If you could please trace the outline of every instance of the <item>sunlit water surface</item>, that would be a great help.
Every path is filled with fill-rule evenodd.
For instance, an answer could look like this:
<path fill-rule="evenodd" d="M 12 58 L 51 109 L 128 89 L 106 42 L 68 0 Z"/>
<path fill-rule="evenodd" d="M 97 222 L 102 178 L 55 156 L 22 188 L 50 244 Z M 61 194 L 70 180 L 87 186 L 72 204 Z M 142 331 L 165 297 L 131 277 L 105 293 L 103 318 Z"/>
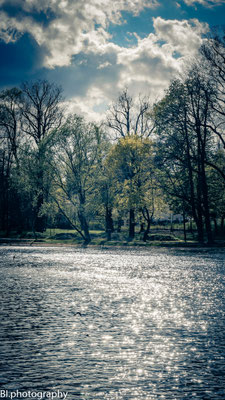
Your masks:
<path fill-rule="evenodd" d="M 1 306 L 0 310 L 1 324 L 0 333 L 1 387 L 10 390 L 68 390 L 68 399 L 111 399 L 164 400 L 177 399 L 225 399 L 224 359 L 225 353 L 225 315 L 224 292 L 225 250 L 172 250 L 160 249 L 138 250 L 102 250 L 65 248 L 11 247 L 2 246 L 0 250 L 1 260 Z"/>

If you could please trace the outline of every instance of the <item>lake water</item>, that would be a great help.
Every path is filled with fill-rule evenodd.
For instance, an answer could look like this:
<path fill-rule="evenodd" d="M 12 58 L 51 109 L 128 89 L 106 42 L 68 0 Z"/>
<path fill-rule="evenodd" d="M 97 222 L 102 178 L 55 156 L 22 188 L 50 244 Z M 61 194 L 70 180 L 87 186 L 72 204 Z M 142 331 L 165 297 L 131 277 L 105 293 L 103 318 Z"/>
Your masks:
<path fill-rule="evenodd" d="M 26 247 L 0 246 L 1 283 L 0 336 L 1 389 L 15 390 L 54 391 L 68 391 L 68 399 L 109 400 L 129 400 L 214 399 L 225 399 L 225 303 L 224 299 L 225 273 L 225 249 L 199 250 L 165 249 L 115 250 L 79 249 L 68 247 Z"/>

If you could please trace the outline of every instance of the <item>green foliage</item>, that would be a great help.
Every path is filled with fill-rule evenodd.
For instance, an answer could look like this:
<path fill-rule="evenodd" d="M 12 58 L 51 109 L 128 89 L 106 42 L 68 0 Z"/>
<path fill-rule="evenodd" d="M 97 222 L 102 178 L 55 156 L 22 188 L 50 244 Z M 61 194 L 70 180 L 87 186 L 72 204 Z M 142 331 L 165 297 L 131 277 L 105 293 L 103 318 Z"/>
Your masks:
<path fill-rule="evenodd" d="M 107 125 L 113 131 L 116 142 L 106 135 L 103 129 L 93 123 L 87 123 L 82 117 L 75 115 L 63 116 L 61 89 L 45 80 L 23 84 L 21 89 L 14 88 L 5 90 L 0 93 L 0 220 L 0 230 L 5 232 L 18 231 L 18 235 L 27 230 L 32 237 L 37 237 L 36 232 L 43 232 L 47 226 L 73 227 L 75 233 L 68 233 L 68 240 L 72 243 L 91 242 L 103 245 L 111 240 L 111 244 L 140 244 L 142 240 L 158 242 L 173 240 L 172 235 L 150 233 L 150 228 L 163 214 L 180 213 L 184 220 L 194 220 L 193 226 L 197 229 L 199 241 L 204 241 L 206 236 L 209 243 L 213 238 L 211 226 L 212 221 L 216 232 L 223 231 L 225 216 L 225 148 L 224 133 L 225 119 L 224 106 L 225 102 L 224 77 L 224 40 L 214 36 L 200 49 L 205 58 L 204 69 L 198 65 L 191 66 L 185 77 L 173 80 L 163 98 L 151 108 L 149 101 L 139 95 L 139 101 L 132 99 L 125 89 L 109 111 Z M 66 239 L 65 232 L 57 232 L 51 240 Z M 89 230 L 94 227 L 106 230 L 97 233 Z M 129 228 L 129 241 L 127 237 L 127 224 Z M 187 233 L 188 241 L 192 234 Z"/>
<path fill-rule="evenodd" d="M 104 140 L 103 134 L 97 126 L 93 124 L 86 124 L 81 117 L 75 115 L 68 117 L 61 129 L 55 132 L 54 140 L 54 144 L 52 148 L 53 153 L 54 183 L 52 189 L 51 196 L 60 210 L 70 223 L 85 240 L 90 241 L 89 228 L 89 222 L 96 211 L 93 207 L 93 195 L 94 187 L 93 183 L 97 181 L 97 177 L 101 169 L 100 162 Z"/>

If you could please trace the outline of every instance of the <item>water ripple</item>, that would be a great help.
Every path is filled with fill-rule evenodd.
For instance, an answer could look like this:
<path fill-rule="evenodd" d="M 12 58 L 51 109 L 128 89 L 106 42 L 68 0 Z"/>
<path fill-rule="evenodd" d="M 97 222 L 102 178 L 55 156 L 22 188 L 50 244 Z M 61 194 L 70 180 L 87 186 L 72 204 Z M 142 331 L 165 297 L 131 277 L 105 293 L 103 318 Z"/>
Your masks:
<path fill-rule="evenodd" d="M 104 251 L 90 249 L 21 247 L 1 246 L 0 250 L 1 256 L 1 297 L 0 314 L 1 322 L 0 333 L 1 337 L 0 350 L 1 387 L 10 390 L 68 390 L 70 399 L 142 400 L 199 399 L 225 399 L 224 365 L 225 347 L 224 334 L 225 322 L 224 289 L 225 278 L 224 271 L 225 250 L 165 250 L 160 249 Z"/>

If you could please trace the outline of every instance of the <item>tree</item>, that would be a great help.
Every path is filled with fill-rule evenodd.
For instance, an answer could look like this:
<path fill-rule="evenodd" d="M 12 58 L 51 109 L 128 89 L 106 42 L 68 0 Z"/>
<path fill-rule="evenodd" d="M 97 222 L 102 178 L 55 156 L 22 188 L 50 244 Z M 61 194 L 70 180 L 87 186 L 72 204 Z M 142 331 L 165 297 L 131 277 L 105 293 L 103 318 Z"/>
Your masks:
<path fill-rule="evenodd" d="M 0 207 L 1 211 L 0 220 L 1 229 L 9 233 L 10 225 L 10 209 L 13 205 L 13 202 L 10 202 L 10 196 L 13 191 L 15 197 L 16 193 L 12 184 L 12 176 L 13 168 L 17 167 L 17 174 L 19 171 L 19 160 L 18 153 L 19 143 L 21 139 L 21 134 L 20 130 L 21 124 L 21 114 L 20 110 L 21 98 L 21 91 L 16 88 L 8 90 L 3 90 L 0 94 L 0 180 L 1 184 Z M 18 203 L 17 206 L 19 211 Z"/>
<path fill-rule="evenodd" d="M 209 80 L 194 66 L 185 82 L 187 88 L 187 92 L 190 100 L 190 128 L 192 129 L 197 140 L 197 148 L 196 157 L 198 177 L 198 195 L 202 200 L 202 207 L 205 220 L 206 231 L 208 239 L 208 243 L 212 243 L 213 241 L 210 219 L 208 184 L 206 169 L 206 162 L 211 149 L 214 145 L 212 136 L 208 126 L 212 118 L 212 108 L 214 93 L 214 89 Z"/>
<path fill-rule="evenodd" d="M 214 94 L 211 100 L 211 105 L 213 112 L 213 117 L 206 127 L 217 137 L 218 147 L 225 149 L 225 137 L 224 133 L 225 125 L 225 31 L 214 30 L 204 42 L 200 50 L 201 56 L 201 63 L 204 73 L 208 76 L 214 89 Z M 225 182 L 225 176 L 224 169 L 214 161 L 216 160 L 213 153 L 212 157 L 208 158 L 207 163 L 210 167 L 212 167 L 220 174 Z"/>
<path fill-rule="evenodd" d="M 85 123 L 83 119 L 75 115 L 68 117 L 66 122 L 56 134 L 54 139 L 55 143 L 53 147 L 54 157 L 54 168 L 55 172 L 54 183 L 54 191 L 51 195 L 58 207 L 60 212 L 65 216 L 71 225 L 88 244 L 91 240 L 89 229 L 89 222 L 93 208 L 90 202 L 91 198 L 91 194 L 94 189 L 93 182 L 98 173 L 98 169 L 99 165 L 98 160 L 101 151 L 102 133 L 96 125 Z"/>
<path fill-rule="evenodd" d="M 212 117 L 211 99 L 214 93 L 209 81 L 201 74 L 196 66 L 194 66 L 183 81 L 179 80 L 173 81 L 164 99 L 155 106 L 155 120 L 158 135 L 159 159 L 161 162 L 161 167 L 166 173 L 168 184 L 164 182 L 167 192 L 180 199 L 182 203 L 190 206 L 192 214 L 197 226 L 199 242 L 203 242 L 203 217 L 205 222 L 208 243 L 212 242 L 212 234 L 210 220 L 208 187 L 206 167 L 209 153 L 214 144 L 212 136 L 208 126 Z"/>
<path fill-rule="evenodd" d="M 119 96 L 117 101 L 112 105 L 108 115 L 107 122 L 107 126 L 116 134 L 117 138 L 126 137 L 130 135 L 136 135 L 142 137 L 149 137 L 153 130 L 151 117 L 150 113 L 151 109 L 150 104 L 148 99 L 143 98 L 139 97 L 139 102 L 135 102 L 129 94 L 126 88 Z"/>
<path fill-rule="evenodd" d="M 113 210 L 115 205 L 116 187 L 116 181 L 111 169 L 108 166 L 107 157 L 110 150 L 110 142 L 104 139 L 103 144 L 101 151 L 101 156 L 98 161 L 98 174 L 94 176 L 93 185 L 92 197 L 95 208 L 98 215 L 104 218 L 105 231 L 107 236 L 107 240 L 111 240 L 111 235 L 114 231 Z"/>
<path fill-rule="evenodd" d="M 1 137 L 5 139 L 8 144 L 8 148 L 12 158 L 13 158 L 16 163 L 18 168 L 18 156 L 17 152 L 18 150 L 19 142 L 21 135 L 21 94 L 22 96 L 21 90 L 16 88 L 7 90 L 3 90 L 0 95 L 0 121 Z"/>
<path fill-rule="evenodd" d="M 210 213 L 214 222 L 215 232 L 216 234 L 223 233 L 224 228 L 225 210 L 225 182 L 223 178 L 219 172 L 213 167 L 208 167 L 208 181 L 209 189 L 210 209 Z M 221 169 L 225 171 L 225 155 L 223 150 L 219 149 L 215 155 L 215 160 L 212 161 Z M 218 224 L 220 220 L 220 229 Z"/>
<path fill-rule="evenodd" d="M 46 223 L 45 215 L 41 212 L 44 202 L 48 200 L 49 184 L 48 174 L 49 174 L 49 152 L 52 131 L 59 129 L 62 122 L 62 111 L 61 107 L 62 95 L 62 89 L 51 83 L 45 80 L 32 83 L 24 83 L 22 86 L 22 103 L 21 107 L 22 119 L 22 130 L 24 134 L 29 142 L 29 146 L 26 147 L 27 155 L 29 159 L 29 169 L 25 172 L 30 178 L 29 180 L 33 195 L 34 231 L 41 232 L 45 229 Z M 28 171 L 32 171 L 31 175 Z"/>
<path fill-rule="evenodd" d="M 152 143 L 148 138 L 141 138 L 136 135 L 129 135 L 129 136 L 119 139 L 115 146 L 113 146 L 108 156 L 108 167 L 112 172 L 116 180 L 117 202 L 118 207 L 128 211 L 129 215 L 129 238 L 133 239 L 135 235 L 135 224 L 136 226 L 135 214 L 140 211 L 149 225 L 147 229 L 146 238 L 150 228 L 149 199 L 149 194 L 153 189 L 153 178 L 152 180 L 153 171 L 152 160 L 153 162 Z"/>
<path fill-rule="evenodd" d="M 200 52 L 202 56 L 202 65 L 204 69 L 204 73 L 207 73 L 213 83 L 214 87 L 214 96 L 212 106 L 216 118 L 214 118 L 213 123 L 209 126 L 212 130 L 218 137 L 224 148 L 225 148 L 225 138 L 224 134 L 225 120 L 225 57 L 225 31 L 221 32 L 214 30 L 209 36 L 207 40 L 204 41 L 201 47 Z"/>

